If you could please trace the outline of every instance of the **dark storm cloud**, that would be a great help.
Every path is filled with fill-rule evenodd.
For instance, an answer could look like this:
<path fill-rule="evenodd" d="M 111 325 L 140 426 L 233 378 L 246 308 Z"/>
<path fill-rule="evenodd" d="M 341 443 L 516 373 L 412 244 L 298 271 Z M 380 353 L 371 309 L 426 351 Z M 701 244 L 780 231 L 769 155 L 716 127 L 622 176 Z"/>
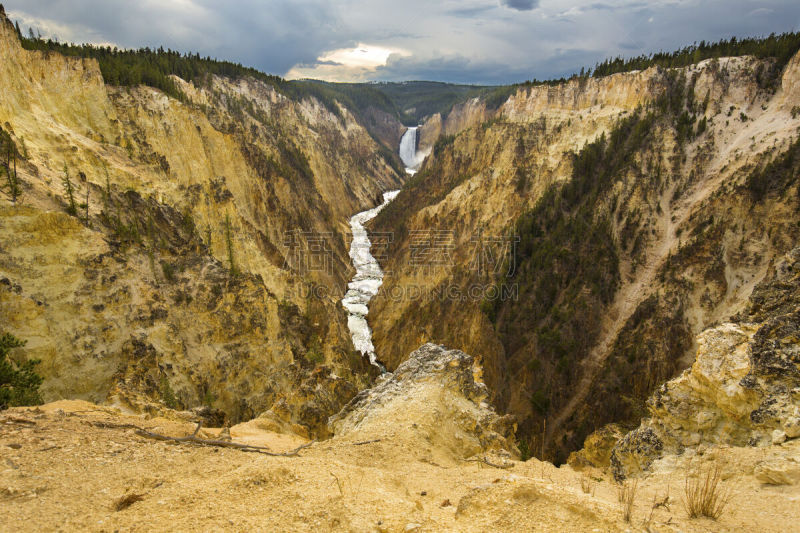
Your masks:
<path fill-rule="evenodd" d="M 119 0 L 1 0 L 12 17 L 19 19 L 25 31 L 29 24 L 46 35 L 58 35 L 62 40 L 114 43 L 122 47 L 159 46 L 236 61 L 271 73 L 284 74 L 294 67 L 305 67 L 304 75 L 316 76 L 315 67 L 338 79 L 428 79 L 463 82 L 503 83 L 568 75 L 613 55 L 628 56 L 678 48 L 697 41 L 797 30 L 800 25 L 800 4 L 795 0 L 576 0 L 572 1 L 544 0 L 406 0 L 401 3 L 392 0 L 243 0 L 224 2 L 213 0 L 143 0 L 134 2 Z M 321 60 L 334 51 L 359 46 L 395 50 L 384 65 L 356 71 L 346 64 Z"/>
<path fill-rule="evenodd" d="M 319 52 L 333 45 L 346 45 L 350 39 L 337 34 L 338 14 L 327 2 L 320 0 L 281 0 L 266 2 L 255 0 L 224 2 L 205 0 L 156 1 L 150 0 L 133 2 L 125 0 L 73 0 L 69 2 L 41 0 L 1 0 L 12 15 L 18 12 L 27 16 L 78 28 L 92 29 L 91 40 L 111 42 L 123 47 L 160 46 L 238 61 L 270 71 L 282 73 L 298 62 L 315 60 Z M 86 40 L 78 34 L 72 39 L 62 31 L 61 40 Z"/>
<path fill-rule="evenodd" d="M 601 10 L 614 11 L 622 9 L 628 10 L 635 9 L 649 6 L 646 2 L 629 2 L 617 4 L 608 3 L 600 2 L 596 2 L 587 6 L 588 10 Z"/>
<path fill-rule="evenodd" d="M 501 4 L 502 4 L 510 8 L 522 11 L 535 9 L 539 4 L 539 0 L 501 0 Z"/>

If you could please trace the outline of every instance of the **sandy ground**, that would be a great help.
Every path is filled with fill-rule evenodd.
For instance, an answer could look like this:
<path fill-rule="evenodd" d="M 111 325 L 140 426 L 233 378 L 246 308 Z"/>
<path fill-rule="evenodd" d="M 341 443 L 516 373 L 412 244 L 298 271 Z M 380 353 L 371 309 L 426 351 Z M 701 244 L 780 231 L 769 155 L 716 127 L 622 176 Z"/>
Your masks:
<path fill-rule="evenodd" d="M 681 500 L 685 479 L 678 464 L 661 464 L 656 473 L 639 482 L 631 522 L 623 522 L 615 484 L 600 471 L 582 473 L 533 460 L 502 469 L 477 461 L 450 459 L 414 439 L 414 428 L 394 427 L 393 437 L 365 443 L 336 438 L 307 447 L 294 457 L 276 457 L 221 448 L 160 442 L 137 435 L 134 426 L 175 436 L 191 434 L 193 425 L 159 418 L 121 415 L 112 410 L 84 402 L 62 401 L 31 409 L 11 409 L 0 414 L 0 531 L 557 531 L 800 531 L 800 486 L 765 486 L 748 474 L 748 465 L 771 453 L 799 453 L 797 443 L 771 450 L 727 450 L 732 468 L 724 485 L 734 491 L 731 502 L 720 520 L 688 519 Z M 276 452 L 289 450 L 304 442 L 298 438 L 261 431 L 253 423 L 232 428 L 233 441 L 267 446 Z M 656 508 L 648 522 L 653 500 L 663 501 L 668 494 L 668 506 Z M 133 496 L 127 508 L 118 503 L 126 496 Z M 204 430 L 205 437 L 215 437 L 219 430 Z"/>

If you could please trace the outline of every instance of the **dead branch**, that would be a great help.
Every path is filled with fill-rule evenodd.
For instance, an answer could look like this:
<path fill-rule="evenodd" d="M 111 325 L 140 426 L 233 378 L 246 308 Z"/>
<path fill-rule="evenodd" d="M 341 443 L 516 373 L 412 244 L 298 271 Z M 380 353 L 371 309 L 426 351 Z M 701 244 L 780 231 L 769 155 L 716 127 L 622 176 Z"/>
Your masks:
<path fill-rule="evenodd" d="M 121 511 L 129 507 L 135 503 L 144 500 L 144 495 L 131 493 L 123 496 L 117 499 L 114 503 L 112 507 L 115 511 Z"/>
<path fill-rule="evenodd" d="M 470 462 L 481 462 L 489 466 L 500 469 L 509 469 L 514 467 L 514 463 L 505 464 L 503 465 L 491 462 L 487 457 L 477 458 L 473 457 L 474 458 L 465 459 Z"/>
<path fill-rule="evenodd" d="M 97 408 L 99 409 L 89 409 L 70 411 L 67 412 L 67 415 L 79 414 L 92 413 L 101 413 L 105 414 L 114 415 L 118 414 L 115 410 L 109 409 Z"/>
<path fill-rule="evenodd" d="M 352 445 L 357 446 L 364 445 L 372 443 L 374 443 L 382 441 L 382 439 L 378 438 L 379 439 L 375 439 L 357 442 L 352 443 Z"/>
<path fill-rule="evenodd" d="M 488 458 L 484 457 L 483 460 L 484 463 L 490 466 L 501 469 L 509 469 L 514 467 L 513 463 L 502 464 L 504 465 L 494 463 L 489 461 Z"/>
<path fill-rule="evenodd" d="M 237 443 L 223 440 L 211 439 L 204 439 L 197 436 L 202 426 L 202 422 L 198 422 L 197 426 L 192 434 L 182 437 L 173 437 L 149 431 L 133 424 L 120 424 L 102 421 L 91 421 L 86 423 L 95 427 L 107 429 L 136 429 L 135 433 L 142 437 L 160 441 L 182 443 L 191 443 L 206 446 L 229 448 L 247 452 L 260 453 L 266 455 L 280 457 L 290 457 L 297 456 L 300 451 L 314 444 L 316 440 L 311 441 L 286 452 L 273 452 L 267 447 Z"/>
<path fill-rule="evenodd" d="M 136 430 L 136 434 L 143 437 L 161 441 L 181 443 L 192 443 L 200 445 L 236 449 L 245 452 L 253 452 L 271 456 L 290 457 L 297 456 L 299 451 L 310 446 L 316 442 L 315 440 L 304 444 L 292 450 L 285 452 L 271 452 L 269 448 L 265 447 L 238 443 L 222 440 L 200 438 L 196 436 L 200 428 L 200 423 L 193 434 L 183 437 L 173 437 L 152 432 L 141 429 Z"/>
<path fill-rule="evenodd" d="M 91 426 L 106 429 L 133 429 L 140 430 L 143 429 L 136 425 L 128 423 L 121 424 L 117 423 L 102 421 L 87 421 L 85 423 Z"/>

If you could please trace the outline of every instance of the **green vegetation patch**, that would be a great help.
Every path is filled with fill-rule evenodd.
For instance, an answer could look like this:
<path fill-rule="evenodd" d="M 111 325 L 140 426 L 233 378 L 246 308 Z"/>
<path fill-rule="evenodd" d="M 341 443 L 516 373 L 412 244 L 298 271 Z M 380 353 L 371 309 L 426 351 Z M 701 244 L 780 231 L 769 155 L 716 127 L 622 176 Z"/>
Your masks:
<path fill-rule="evenodd" d="M 2 333 L 0 337 L 0 410 L 15 406 L 39 405 L 43 402 L 39 390 L 43 378 L 35 372 L 35 367 L 41 362 L 37 360 L 30 360 L 19 362 L 11 358 L 10 354 L 13 349 L 24 346 L 25 342 L 8 333 Z"/>

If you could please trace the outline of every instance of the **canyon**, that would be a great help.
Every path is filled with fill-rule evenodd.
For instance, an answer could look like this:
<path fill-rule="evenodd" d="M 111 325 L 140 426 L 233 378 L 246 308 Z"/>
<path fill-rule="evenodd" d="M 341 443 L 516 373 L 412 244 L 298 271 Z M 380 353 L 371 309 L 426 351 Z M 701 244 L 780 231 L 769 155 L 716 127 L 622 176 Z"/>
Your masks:
<path fill-rule="evenodd" d="M 797 347 L 800 249 L 800 52 L 781 64 L 776 57 L 715 57 L 694 63 L 498 88 L 457 86 L 439 103 L 436 83 L 381 85 L 291 83 L 264 75 L 211 73 L 189 80 L 170 74 L 175 95 L 149 85 L 111 85 L 96 58 L 31 48 L 0 8 L 0 149 L 5 180 L 0 200 L 0 329 L 26 342 L 9 352 L 16 365 L 35 360 L 43 405 L 0 410 L 0 509 L 7 518 L 0 530 L 117 530 L 624 531 L 788 530 L 795 523 L 800 486 L 800 362 Z M 712 471 L 719 474 L 729 505 L 716 519 L 691 517 L 679 501 L 689 483 Z M 626 511 L 621 490 L 639 492 Z"/>

